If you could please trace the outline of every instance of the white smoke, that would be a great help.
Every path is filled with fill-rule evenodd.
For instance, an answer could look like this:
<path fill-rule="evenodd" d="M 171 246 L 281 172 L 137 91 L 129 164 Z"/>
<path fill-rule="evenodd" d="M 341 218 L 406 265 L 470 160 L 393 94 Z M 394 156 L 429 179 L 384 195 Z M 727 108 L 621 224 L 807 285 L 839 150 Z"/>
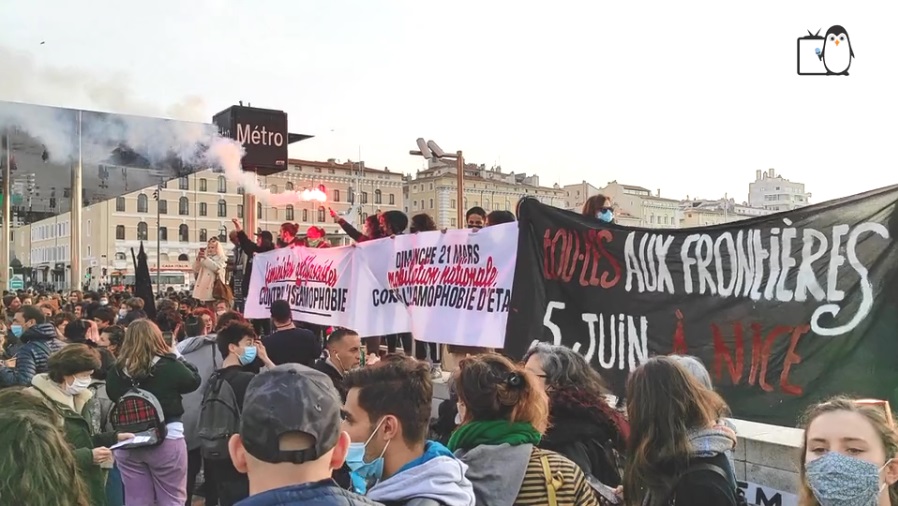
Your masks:
<path fill-rule="evenodd" d="M 106 159 L 114 149 L 124 145 L 156 165 L 176 157 L 188 165 L 204 167 L 221 167 L 227 179 L 239 185 L 266 205 L 282 206 L 301 201 L 325 201 L 326 197 L 320 190 L 305 190 L 275 194 L 260 184 L 255 174 L 244 172 L 241 166 L 244 148 L 234 140 L 220 136 L 215 125 L 196 122 L 203 120 L 205 107 L 200 97 L 188 97 L 167 109 L 130 99 L 134 94 L 127 86 L 127 79 L 121 76 L 99 79 L 78 69 L 40 67 L 30 55 L 0 47 L 0 61 L 13 72 L 5 73 L 0 81 L 0 100 L 11 100 L 0 104 L 0 130 L 12 128 L 22 131 L 43 143 L 50 159 L 58 163 L 69 163 L 80 155 L 85 160 Z M 75 110 L 29 104 L 48 102 L 86 110 L 81 113 Z M 158 116 L 174 117 L 182 121 L 162 120 Z M 116 114 L 95 113 L 90 110 L 112 111 Z M 130 114 L 136 114 L 156 117 L 134 116 Z"/>

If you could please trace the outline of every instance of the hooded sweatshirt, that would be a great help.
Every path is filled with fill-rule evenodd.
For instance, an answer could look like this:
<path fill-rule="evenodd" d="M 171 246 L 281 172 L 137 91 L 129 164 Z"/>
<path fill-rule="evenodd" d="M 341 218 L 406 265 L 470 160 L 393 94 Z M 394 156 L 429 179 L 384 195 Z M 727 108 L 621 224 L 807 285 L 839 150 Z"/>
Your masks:
<path fill-rule="evenodd" d="M 521 488 L 530 459 L 533 447 L 529 444 L 511 445 L 504 443 L 497 445 L 479 445 L 469 450 L 458 450 L 455 455 L 468 466 L 465 476 L 472 482 L 477 504 L 484 504 L 492 506 L 513 506 Z"/>
<path fill-rule="evenodd" d="M 47 363 L 50 354 L 62 348 L 65 344 L 57 338 L 56 328 L 51 323 L 40 323 L 29 328 L 21 335 L 21 342 L 23 343 L 16 353 L 16 367 L 13 369 L 0 365 L 0 386 L 30 385 L 34 376 L 41 373 L 47 372 Z"/>
<path fill-rule="evenodd" d="M 183 396 L 182 401 L 185 410 L 181 420 L 184 426 L 184 434 L 188 450 L 199 448 L 200 443 L 198 435 L 199 431 L 199 419 L 203 396 L 209 379 L 214 371 L 220 368 L 223 359 L 217 347 L 215 335 L 205 335 L 186 339 L 177 345 L 177 351 L 185 360 L 197 368 L 201 381 L 200 387 L 194 391 Z"/>
<path fill-rule="evenodd" d="M 423 456 L 408 463 L 392 476 L 376 484 L 368 491 L 367 496 L 371 500 L 387 503 L 398 502 L 402 503 L 415 499 L 432 499 L 446 506 L 475 506 L 475 493 L 471 483 L 466 477 L 467 466 L 455 457 L 445 446 L 433 441 L 427 441 Z"/>

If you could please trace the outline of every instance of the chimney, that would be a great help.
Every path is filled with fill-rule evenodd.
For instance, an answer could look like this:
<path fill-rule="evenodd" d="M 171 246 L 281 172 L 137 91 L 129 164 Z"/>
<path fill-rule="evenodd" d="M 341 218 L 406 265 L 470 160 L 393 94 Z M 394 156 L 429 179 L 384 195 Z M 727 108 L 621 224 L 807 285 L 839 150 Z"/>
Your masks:
<path fill-rule="evenodd" d="M 756 181 L 760 181 L 762 176 L 762 170 L 758 169 L 757 171 L 756 169 Z"/>
<path fill-rule="evenodd" d="M 768 171 L 768 177 L 770 178 L 774 178 L 775 176 L 775 170 L 772 168 L 771 167 Z"/>
<path fill-rule="evenodd" d="M 661 192 L 660 188 L 656 190 L 656 196 L 660 198 L 661 196 Z"/>
<path fill-rule="evenodd" d="M 330 164 L 333 165 L 336 163 L 336 159 L 334 158 L 330 158 L 326 161 Z"/>

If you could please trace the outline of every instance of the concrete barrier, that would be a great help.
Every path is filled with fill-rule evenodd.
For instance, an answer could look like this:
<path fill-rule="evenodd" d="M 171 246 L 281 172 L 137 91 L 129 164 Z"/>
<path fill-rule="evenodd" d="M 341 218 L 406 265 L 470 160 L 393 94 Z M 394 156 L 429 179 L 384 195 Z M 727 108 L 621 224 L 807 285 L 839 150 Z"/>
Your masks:
<path fill-rule="evenodd" d="M 798 460 L 804 432 L 799 429 L 733 419 L 738 435 L 738 441 L 734 457 L 737 477 L 740 487 L 744 489 L 749 503 L 761 506 L 797 506 L 797 496 L 799 480 L 798 471 Z"/>

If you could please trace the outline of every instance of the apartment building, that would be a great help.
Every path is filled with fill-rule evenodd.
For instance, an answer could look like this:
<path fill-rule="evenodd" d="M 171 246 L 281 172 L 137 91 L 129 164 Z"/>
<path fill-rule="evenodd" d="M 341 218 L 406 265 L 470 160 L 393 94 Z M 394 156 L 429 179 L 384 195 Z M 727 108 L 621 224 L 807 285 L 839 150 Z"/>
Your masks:
<path fill-rule="evenodd" d="M 528 197 L 535 198 L 546 204 L 561 208 L 565 207 L 565 190 L 556 184 L 552 187 L 541 186 L 537 175 L 516 174 L 503 172 L 500 166 L 488 169 L 484 165 L 466 164 L 464 178 L 464 200 L 461 204 L 463 212 L 477 205 L 488 211 L 503 210 L 514 211 L 517 203 L 521 198 Z M 426 170 L 418 171 L 413 178 L 409 176 L 406 182 L 405 211 L 411 216 L 420 213 L 430 214 L 439 228 L 451 228 L 458 227 L 457 218 L 457 172 L 454 164 L 449 165 L 441 162 L 431 162 Z"/>
<path fill-rule="evenodd" d="M 756 170 L 756 180 L 749 184 L 749 206 L 776 211 L 785 211 L 807 206 L 812 195 L 805 190 L 805 184 L 791 181 L 776 173 L 775 169 L 771 168 L 766 171 Z"/>
<path fill-rule="evenodd" d="M 82 211 L 82 273 L 72 275 L 70 246 L 71 218 L 68 212 L 15 229 L 11 248 L 13 255 L 29 270 L 34 282 L 44 282 L 59 287 L 71 287 L 74 279 L 90 280 L 90 284 L 128 284 L 126 279 L 134 274 L 131 254 L 143 241 L 152 273 L 158 269 L 168 282 L 162 280 L 164 285 L 180 286 L 192 282 L 192 264 L 199 249 L 204 246 L 210 237 L 217 236 L 231 249 L 226 239 L 228 232 L 233 229 L 232 218 L 244 218 L 243 189 L 214 170 L 205 170 L 188 176 L 168 181 L 156 195 L 157 187 L 149 187 L 109 200 L 84 207 Z M 257 202 L 257 228 L 277 233 L 282 222 L 296 222 L 302 231 L 313 225 L 325 228 L 328 240 L 335 245 L 347 244 L 351 241 L 330 216 L 327 208 L 332 208 L 352 223 L 359 224 L 370 214 L 380 211 L 404 209 L 402 174 L 367 167 L 361 162 L 289 160 L 287 172 L 258 177 L 260 184 L 276 193 L 317 188 L 326 190 L 327 201 L 323 203 L 298 201 L 292 205 L 273 207 Z"/>
<path fill-rule="evenodd" d="M 615 180 L 609 183 L 598 192 L 611 198 L 615 209 L 616 222 L 625 225 L 653 228 L 678 228 L 680 224 L 680 201 L 661 197 L 659 189 L 653 194 L 651 190 L 640 186 L 621 184 Z"/>
<path fill-rule="evenodd" d="M 581 212 L 584 204 L 591 197 L 600 193 L 600 189 L 592 185 L 585 180 L 579 183 L 563 186 L 565 201 L 564 208 L 571 211 L 577 212 Z"/>

